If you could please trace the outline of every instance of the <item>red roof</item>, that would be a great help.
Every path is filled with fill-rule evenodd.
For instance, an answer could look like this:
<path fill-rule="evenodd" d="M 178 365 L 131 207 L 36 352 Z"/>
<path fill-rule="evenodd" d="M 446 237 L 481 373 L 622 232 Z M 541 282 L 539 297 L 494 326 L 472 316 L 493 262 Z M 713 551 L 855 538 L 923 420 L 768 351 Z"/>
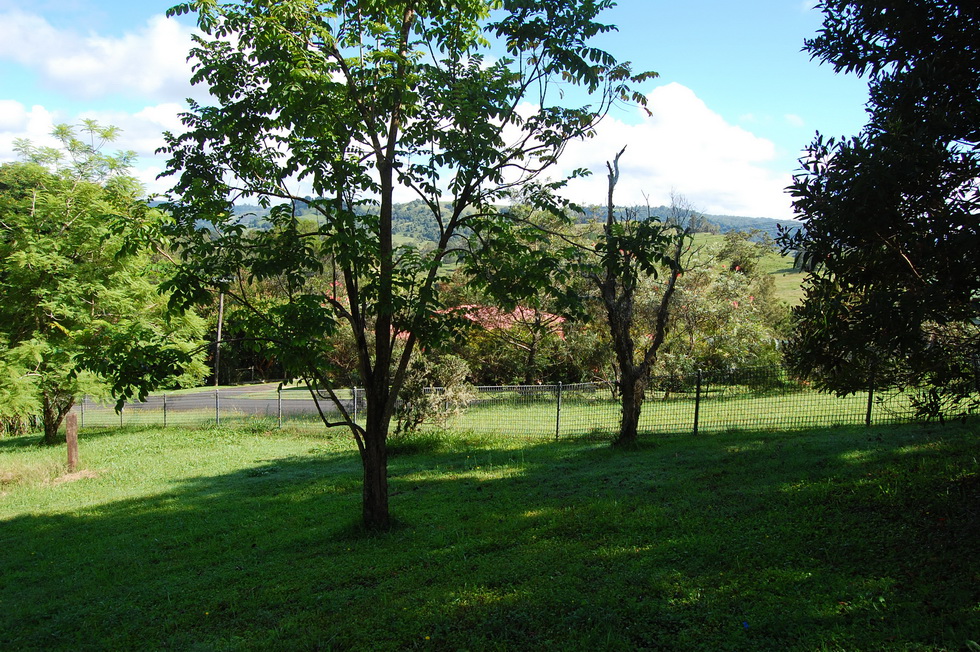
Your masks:
<path fill-rule="evenodd" d="M 564 338 L 562 324 L 566 321 L 563 317 L 539 310 L 518 305 L 514 310 L 508 312 L 496 307 L 476 304 L 458 306 L 446 312 L 454 312 L 488 330 L 501 329 L 509 329 L 515 326 L 542 327 Z"/>

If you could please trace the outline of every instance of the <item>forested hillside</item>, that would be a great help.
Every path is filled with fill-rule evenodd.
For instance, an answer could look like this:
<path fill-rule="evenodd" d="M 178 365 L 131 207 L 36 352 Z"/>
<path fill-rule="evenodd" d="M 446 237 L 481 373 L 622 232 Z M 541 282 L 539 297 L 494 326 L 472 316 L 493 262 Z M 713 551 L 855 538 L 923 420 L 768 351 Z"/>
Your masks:
<path fill-rule="evenodd" d="M 725 234 L 730 231 L 744 231 L 757 230 L 774 238 L 778 236 L 778 225 L 795 229 L 799 227 L 799 223 L 792 220 L 778 220 L 770 218 L 726 215 L 698 214 L 700 222 L 693 230 L 700 232 Z M 421 200 L 394 205 L 393 226 L 395 234 L 418 241 L 434 241 L 437 237 L 437 227 L 431 220 L 431 213 Z M 267 218 L 269 210 L 256 205 L 237 205 L 234 210 L 240 217 L 240 222 L 247 227 L 261 229 L 268 228 L 269 224 Z M 641 217 L 648 215 L 664 218 L 668 218 L 672 209 L 666 205 L 648 208 L 645 206 L 621 207 L 620 212 L 630 211 Z M 580 219 L 583 223 L 598 218 L 605 207 L 584 207 Z M 312 214 L 302 202 L 297 202 L 296 209 L 298 214 Z"/>

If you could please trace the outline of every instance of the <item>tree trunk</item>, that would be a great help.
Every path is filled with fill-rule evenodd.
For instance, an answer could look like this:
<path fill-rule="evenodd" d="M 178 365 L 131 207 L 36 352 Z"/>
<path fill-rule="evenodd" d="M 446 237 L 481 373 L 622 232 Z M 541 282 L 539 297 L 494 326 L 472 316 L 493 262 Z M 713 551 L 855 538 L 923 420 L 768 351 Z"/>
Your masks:
<path fill-rule="evenodd" d="M 74 395 L 63 393 L 57 390 L 43 391 L 42 398 L 43 420 L 44 432 L 43 441 L 44 445 L 56 445 L 62 442 L 58 435 L 58 430 L 65 416 L 71 409 L 74 404 Z"/>
<path fill-rule="evenodd" d="M 537 335 L 532 333 L 532 337 L 525 363 L 524 385 L 528 386 L 534 384 L 536 375 Z"/>
<path fill-rule="evenodd" d="M 377 531 L 387 530 L 390 526 L 388 497 L 387 460 L 387 436 L 390 423 L 390 415 L 385 414 L 385 401 L 368 393 L 367 400 L 367 415 L 363 449 L 361 453 L 363 472 L 363 497 L 362 506 L 363 524 L 368 530 Z"/>
<path fill-rule="evenodd" d="M 638 437 L 638 423 L 644 398 L 647 381 L 644 375 L 632 372 L 621 374 L 622 414 L 620 432 L 613 445 L 623 447 L 631 447 L 636 445 Z"/>

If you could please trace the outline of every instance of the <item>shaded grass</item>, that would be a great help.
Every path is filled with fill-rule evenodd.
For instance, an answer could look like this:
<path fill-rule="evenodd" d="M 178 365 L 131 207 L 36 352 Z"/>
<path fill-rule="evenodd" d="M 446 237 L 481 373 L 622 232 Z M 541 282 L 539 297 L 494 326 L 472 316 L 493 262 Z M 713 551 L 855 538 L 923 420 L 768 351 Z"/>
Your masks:
<path fill-rule="evenodd" d="M 959 650 L 980 637 L 980 470 L 976 423 L 955 426 L 828 429 L 793 433 L 744 432 L 648 438 L 633 452 L 582 441 L 527 445 L 489 437 L 438 432 L 392 442 L 391 503 L 400 525 L 384 536 L 359 532 L 360 463 L 347 438 L 260 431 L 115 430 L 82 437 L 82 463 L 99 476 L 68 483 L 10 483 L 0 506 L 0 649 L 460 649 L 881 650 Z M 14 443 L 0 447 L 0 468 L 57 459 L 64 451 Z"/>

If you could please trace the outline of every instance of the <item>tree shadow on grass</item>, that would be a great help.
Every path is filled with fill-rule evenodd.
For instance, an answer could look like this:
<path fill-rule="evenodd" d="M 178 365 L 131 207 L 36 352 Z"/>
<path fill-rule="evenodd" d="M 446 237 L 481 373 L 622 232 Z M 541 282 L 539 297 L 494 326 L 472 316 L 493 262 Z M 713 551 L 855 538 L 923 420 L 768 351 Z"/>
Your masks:
<path fill-rule="evenodd" d="M 910 429 L 887 430 L 881 440 L 857 428 L 788 434 L 737 433 L 696 438 L 671 435 L 626 453 L 595 444 L 548 442 L 518 450 L 437 448 L 391 459 L 391 505 L 401 524 L 388 534 L 363 536 L 355 525 L 360 508 L 360 463 L 355 452 L 275 459 L 230 474 L 186 480 L 171 492 L 98 506 L 72 514 L 26 515 L 0 523 L 0 649 L 414 649 L 505 649 L 517 647 L 579 649 L 958 649 L 978 631 L 978 469 L 967 453 L 976 450 L 976 432 Z"/>
<path fill-rule="evenodd" d="M 0 452 L 31 448 L 38 448 L 44 450 L 52 450 L 65 449 L 65 438 L 64 425 L 59 434 L 60 442 L 52 447 L 43 443 L 43 432 L 37 432 L 11 437 L 0 437 Z M 161 426 L 149 424 L 143 425 L 136 425 L 97 427 L 88 427 L 79 431 L 79 440 L 82 446 L 86 440 L 94 440 L 144 432 L 160 432 Z"/>
<path fill-rule="evenodd" d="M 43 447 L 43 442 L 42 440 L 43 434 L 39 433 L 33 433 L 26 435 L 19 435 L 11 437 L 0 437 L 0 452 L 39 447 Z"/>

